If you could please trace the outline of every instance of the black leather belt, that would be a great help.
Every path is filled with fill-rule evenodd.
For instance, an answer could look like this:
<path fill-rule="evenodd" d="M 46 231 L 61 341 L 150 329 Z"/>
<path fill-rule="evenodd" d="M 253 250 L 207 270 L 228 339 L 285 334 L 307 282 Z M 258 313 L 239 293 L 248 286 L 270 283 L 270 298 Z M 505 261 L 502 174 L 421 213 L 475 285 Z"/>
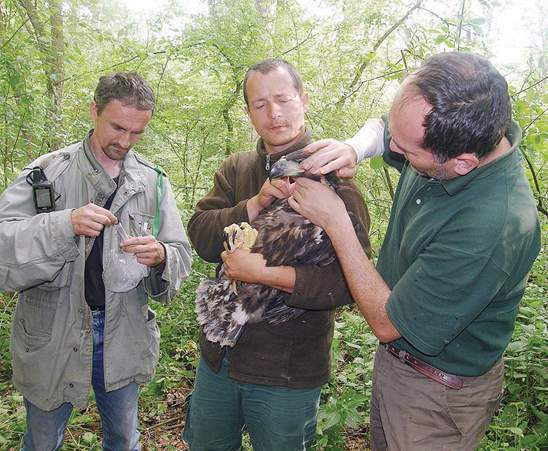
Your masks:
<path fill-rule="evenodd" d="M 417 358 L 405 351 L 396 348 L 389 344 L 384 344 L 385 349 L 390 353 L 396 357 L 403 363 L 407 364 L 423 375 L 437 382 L 453 389 L 461 389 L 463 386 L 463 380 L 458 376 L 446 373 Z"/>

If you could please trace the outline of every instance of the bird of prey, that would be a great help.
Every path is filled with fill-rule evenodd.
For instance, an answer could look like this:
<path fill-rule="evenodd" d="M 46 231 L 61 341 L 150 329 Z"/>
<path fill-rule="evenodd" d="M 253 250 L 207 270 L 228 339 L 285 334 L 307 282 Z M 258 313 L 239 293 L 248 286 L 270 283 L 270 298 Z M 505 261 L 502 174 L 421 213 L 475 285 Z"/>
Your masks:
<path fill-rule="evenodd" d="M 261 212 L 250 224 L 233 225 L 225 228 L 225 249 L 232 250 L 236 247 L 248 248 L 251 252 L 263 254 L 267 266 L 292 266 L 315 265 L 324 266 L 333 262 L 336 257 L 334 249 L 328 236 L 322 229 L 292 209 L 286 199 L 279 199 Z M 197 290 L 196 309 L 198 320 L 208 340 L 224 346 L 234 347 L 245 324 L 265 321 L 274 325 L 296 318 L 305 312 L 304 310 L 287 306 L 284 302 L 290 298 L 290 293 L 265 285 L 238 282 L 236 290 L 231 279 L 225 276 L 221 267 L 218 277 L 202 281 Z M 282 158 L 272 165 L 269 176 L 271 178 L 313 176 L 304 172 L 299 163 L 309 156 L 300 151 L 296 151 Z M 334 175 L 327 178 L 333 189 L 337 179 Z"/>

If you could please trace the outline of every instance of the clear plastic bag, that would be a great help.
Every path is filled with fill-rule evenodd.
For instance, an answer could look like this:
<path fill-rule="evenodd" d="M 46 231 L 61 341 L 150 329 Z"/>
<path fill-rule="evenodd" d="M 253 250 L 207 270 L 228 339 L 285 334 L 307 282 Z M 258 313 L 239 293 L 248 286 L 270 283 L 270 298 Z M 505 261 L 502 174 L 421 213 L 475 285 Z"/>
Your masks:
<path fill-rule="evenodd" d="M 106 254 L 103 261 L 103 280 L 106 289 L 113 292 L 127 292 L 136 287 L 144 277 L 148 276 L 148 267 L 138 262 L 134 254 L 123 252 L 119 247 L 120 242 L 128 237 L 127 234 L 120 224 L 116 224 L 117 231 L 116 238 L 113 239 L 113 248 L 104 251 Z"/>

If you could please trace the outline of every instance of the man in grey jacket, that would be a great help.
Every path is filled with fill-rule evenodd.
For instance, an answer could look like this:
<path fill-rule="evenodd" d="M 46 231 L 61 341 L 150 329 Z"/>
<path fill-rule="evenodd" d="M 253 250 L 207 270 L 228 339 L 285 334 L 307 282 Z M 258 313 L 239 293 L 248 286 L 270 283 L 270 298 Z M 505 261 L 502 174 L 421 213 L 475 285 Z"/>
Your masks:
<path fill-rule="evenodd" d="M 13 321 L 11 345 L 14 385 L 23 394 L 27 415 L 27 426 L 23 450 L 54 450 L 61 447 L 65 428 L 73 407 L 82 408 L 87 405 L 91 386 L 94 391 L 104 433 L 103 448 L 110 450 L 139 450 L 137 423 L 138 385 L 152 379 L 159 355 L 159 332 L 154 313 L 148 306 L 148 296 L 166 303 L 173 297 L 190 270 L 191 252 L 169 183 L 163 172 L 131 150 L 145 130 L 154 110 L 154 96 L 149 84 L 136 74 L 119 73 L 100 78 L 90 110 L 95 127 L 83 141 L 37 158 L 3 193 L 0 199 L 0 290 L 20 292 Z"/>

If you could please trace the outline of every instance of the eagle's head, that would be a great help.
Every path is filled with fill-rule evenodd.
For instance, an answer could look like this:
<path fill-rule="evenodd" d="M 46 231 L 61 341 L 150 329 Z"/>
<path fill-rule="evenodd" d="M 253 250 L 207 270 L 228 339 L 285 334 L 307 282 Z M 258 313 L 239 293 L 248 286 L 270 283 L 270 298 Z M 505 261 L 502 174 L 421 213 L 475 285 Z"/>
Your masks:
<path fill-rule="evenodd" d="M 305 172 L 298 161 L 292 160 L 287 159 L 285 155 L 272 165 L 270 171 L 269 176 L 270 180 L 278 178 L 291 177 L 297 177 L 304 176 Z"/>
<path fill-rule="evenodd" d="M 306 171 L 301 167 L 300 163 L 310 155 L 301 150 L 298 150 L 282 157 L 271 166 L 269 174 L 269 179 L 282 178 L 289 177 L 287 178 L 305 177 L 320 181 L 320 176 Z M 330 185 L 336 185 L 337 181 L 337 178 L 334 173 L 326 174 L 326 178 Z"/>

